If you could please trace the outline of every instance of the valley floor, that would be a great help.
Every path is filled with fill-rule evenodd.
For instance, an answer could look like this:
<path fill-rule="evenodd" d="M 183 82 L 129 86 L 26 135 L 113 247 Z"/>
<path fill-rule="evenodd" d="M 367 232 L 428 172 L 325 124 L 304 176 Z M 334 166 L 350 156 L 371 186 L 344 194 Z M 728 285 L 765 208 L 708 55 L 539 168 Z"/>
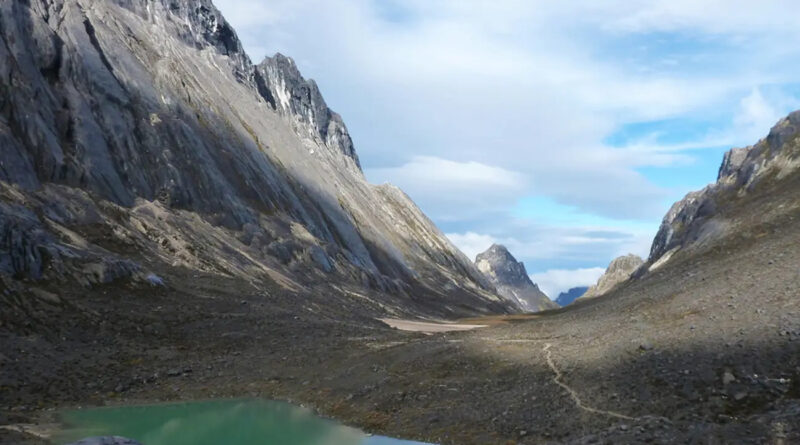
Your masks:
<path fill-rule="evenodd" d="M 167 277 L 180 287 L 120 298 L 111 287 L 76 297 L 76 304 L 31 315 L 57 323 L 66 330 L 4 325 L 0 328 L 0 424 L 53 423 L 55 408 L 249 396 L 290 400 L 371 432 L 444 444 L 567 443 L 800 443 L 800 248 L 800 215 L 791 214 L 695 255 L 677 256 L 666 266 L 603 297 L 542 314 L 465 320 L 462 324 L 490 326 L 473 330 L 430 333 L 396 330 L 370 317 L 345 317 L 298 311 L 276 312 L 270 298 L 247 285 L 212 277 Z M 31 436 L 3 430 L 0 443 L 39 443 Z"/>

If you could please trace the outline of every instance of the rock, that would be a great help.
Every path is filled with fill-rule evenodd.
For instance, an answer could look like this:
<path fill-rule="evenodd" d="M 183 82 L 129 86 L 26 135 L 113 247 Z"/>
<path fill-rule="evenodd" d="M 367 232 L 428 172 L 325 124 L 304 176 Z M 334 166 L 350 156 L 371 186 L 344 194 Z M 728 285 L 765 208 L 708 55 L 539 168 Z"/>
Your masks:
<path fill-rule="evenodd" d="M 629 254 L 617 258 L 611 261 L 604 274 L 600 277 L 595 285 L 589 287 L 587 291 L 580 297 L 584 299 L 596 297 L 604 294 L 610 291 L 626 280 L 628 280 L 635 271 L 644 264 L 644 260 L 638 256 L 633 254 Z"/>
<path fill-rule="evenodd" d="M 43 301 L 54 305 L 58 305 L 62 303 L 62 300 L 57 295 L 39 288 L 31 288 L 30 292 L 39 299 Z"/>
<path fill-rule="evenodd" d="M 653 349 L 655 347 L 648 341 L 644 341 L 639 345 L 639 349 L 643 351 L 649 351 Z"/>
<path fill-rule="evenodd" d="M 727 385 L 736 381 L 737 380 L 735 376 L 729 371 L 725 371 L 722 377 L 722 381 L 724 385 Z"/>
<path fill-rule="evenodd" d="M 487 280 L 402 191 L 390 185 L 373 186 L 364 177 L 356 150 L 342 118 L 328 107 L 314 80 L 305 79 L 292 59 L 278 54 L 254 66 L 234 31 L 210 0 L 122 0 L 94 2 L 89 9 L 82 0 L 32 0 L 2 3 L 0 29 L 0 197 L 0 274 L 18 279 L 76 281 L 87 287 L 134 279 L 162 287 L 172 265 L 197 273 L 221 274 L 254 283 L 267 279 L 290 291 L 318 290 L 331 293 L 330 283 L 363 289 L 385 304 L 396 305 L 412 287 L 419 305 L 406 310 L 438 308 L 438 316 L 512 312 L 514 305 L 497 298 Z M 161 260 L 159 275 L 144 273 L 137 262 L 144 258 Z M 80 232 L 89 226 L 102 237 L 83 237 Z"/>
<path fill-rule="evenodd" d="M 340 116 L 328 108 L 316 83 L 312 80 L 303 79 L 293 59 L 278 53 L 272 57 L 268 57 L 255 67 L 256 79 L 262 82 L 261 88 L 265 98 L 281 113 L 291 116 L 299 122 L 304 135 L 320 141 L 324 145 L 332 148 L 349 158 L 360 168 L 360 163 L 351 139 Z"/>
<path fill-rule="evenodd" d="M 523 263 L 516 260 L 504 245 L 493 244 L 489 249 L 477 255 L 475 265 L 487 278 L 491 284 L 495 286 L 499 294 L 519 307 L 523 311 L 535 312 L 543 310 L 557 308 L 557 304 L 549 299 L 530 278 Z"/>
<path fill-rule="evenodd" d="M 160 277 L 154 273 L 150 273 L 145 276 L 145 281 L 154 286 L 158 286 L 162 287 L 165 286 L 164 280 Z"/>

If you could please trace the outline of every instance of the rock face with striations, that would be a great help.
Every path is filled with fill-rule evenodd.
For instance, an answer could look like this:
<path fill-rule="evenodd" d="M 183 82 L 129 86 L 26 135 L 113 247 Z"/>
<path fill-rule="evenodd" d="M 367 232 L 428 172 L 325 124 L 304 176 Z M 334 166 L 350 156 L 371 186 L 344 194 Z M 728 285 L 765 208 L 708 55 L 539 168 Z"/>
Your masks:
<path fill-rule="evenodd" d="M 559 307 L 558 305 L 549 299 L 530 279 L 522 262 L 518 262 L 510 253 L 505 246 L 494 244 L 489 249 L 477 255 L 475 262 L 477 267 L 497 289 L 498 293 L 519 307 L 522 311 L 535 312 Z"/>
<path fill-rule="evenodd" d="M 633 273 L 644 263 L 644 260 L 638 256 L 633 254 L 629 254 L 615 259 L 610 263 L 605 272 L 598 280 L 596 284 L 592 285 L 588 289 L 580 298 L 593 298 L 604 294 L 613 289 L 621 283 L 630 278 Z"/>
<path fill-rule="evenodd" d="M 732 149 L 726 153 L 721 164 L 716 182 L 699 191 L 691 192 L 673 205 L 664 218 L 652 245 L 648 263 L 651 270 L 665 263 L 675 252 L 688 247 L 701 247 L 736 231 L 738 217 L 730 217 L 727 210 L 735 208 L 735 203 L 748 197 L 756 188 L 773 186 L 800 167 L 800 143 L 797 138 L 800 131 L 800 111 L 795 111 L 779 121 L 771 130 L 766 138 L 749 147 Z M 778 206 L 764 207 L 773 212 L 781 212 Z M 764 214 L 760 219 L 767 219 L 769 215 Z"/>
<path fill-rule="evenodd" d="M 373 186 L 365 180 L 350 136 L 340 116 L 329 109 L 314 81 L 304 79 L 292 60 L 279 54 L 255 66 L 244 52 L 235 32 L 209 0 L 33 0 L 0 2 L 0 275 L 10 279 L 69 280 L 87 286 L 119 280 L 146 283 L 153 270 L 169 285 L 170 268 L 279 284 L 285 291 L 305 295 L 338 295 L 351 299 L 356 289 L 368 289 L 377 296 L 358 306 L 369 312 L 399 311 L 451 315 L 510 311 L 512 307 L 494 295 L 486 280 L 401 191 L 391 186 Z"/>

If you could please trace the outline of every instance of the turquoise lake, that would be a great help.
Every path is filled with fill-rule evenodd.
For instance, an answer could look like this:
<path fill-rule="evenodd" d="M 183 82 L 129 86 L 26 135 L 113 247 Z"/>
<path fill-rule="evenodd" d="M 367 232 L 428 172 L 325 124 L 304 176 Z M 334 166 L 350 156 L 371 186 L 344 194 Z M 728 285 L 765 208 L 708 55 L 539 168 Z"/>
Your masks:
<path fill-rule="evenodd" d="M 368 435 L 358 430 L 316 416 L 309 410 L 281 402 L 253 399 L 249 400 L 222 400 L 198 402 L 86 409 L 63 412 L 62 419 L 65 429 L 55 437 L 55 444 L 63 444 L 92 436 L 117 435 L 139 440 L 143 445 L 425 445 L 417 442 Z"/>

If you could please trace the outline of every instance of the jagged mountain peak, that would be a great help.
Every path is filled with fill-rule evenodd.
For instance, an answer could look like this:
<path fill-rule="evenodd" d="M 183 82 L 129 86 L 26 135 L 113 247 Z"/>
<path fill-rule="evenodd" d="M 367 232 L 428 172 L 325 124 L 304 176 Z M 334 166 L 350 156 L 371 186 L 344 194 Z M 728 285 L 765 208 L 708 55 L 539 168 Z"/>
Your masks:
<path fill-rule="evenodd" d="M 489 274 L 493 275 L 498 283 L 515 285 L 520 284 L 533 284 L 528 275 L 523 263 L 516 260 L 506 247 L 500 244 L 492 244 L 487 250 L 477 255 L 475 262 L 479 269 L 485 274 Z"/>
<path fill-rule="evenodd" d="M 500 244 L 492 244 L 488 249 L 476 256 L 475 265 L 497 289 L 501 295 L 514 302 L 524 311 L 537 311 L 559 307 L 547 297 L 530 278 L 523 263 L 516 260 L 506 247 Z"/>
<path fill-rule="evenodd" d="M 13 262 L 0 262 L 0 274 L 54 280 L 85 279 L 83 269 L 104 270 L 103 279 L 127 279 L 149 267 L 160 267 L 167 276 L 174 267 L 257 282 L 266 280 L 313 299 L 316 295 L 345 294 L 344 287 L 369 289 L 378 302 L 351 306 L 360 311 L 395 310 L 429 314 L 497 312 L 510 311 L 511 305 L 499 299 L 473 264 L 458 251 L 410 199 L 369 184 L 364 177 L 351 138 L 340 116 L 329 109 L 315 82 L 305 79 L 290 58 L 278 54 L 253 66 L 235 32 L 210 1 L 145 0 L 33 0 L 0 2 L 0 159 L 0 205 L 21 210 L 0 212 L 0 238 L 13 232 Z M 111 242 L 87 231 L 86 215 L 93 215 L 92 227 L 108 235 Z M 63 240 L 64 227 L 83 237 L 78 243 Z M 48 252 L 48 270 L 43 257 L 34 252 Z M 414 293 L 414 302 L 399 302 Z"/>
<path fill-rule="evenodd" d="M 590 286 L 580 298 L 585 299 L 599 296 L 609 292 L 623 282 L 629 279 L 636 270 L 644 264 L 644 260 L 640 257 L 634 254 L 628 254 L 616 258 L 612 260 L 604 273 L 594 285 Z"/>
<path fill-rule="evenodd" d="M 635 254 L 629 253 L 629 254 L 617 257 L 618 258 L 613 259 L 607 268 L 606 272 L 610 273 L 614 273 L 620 271 L 626 271 L 635 270 L 635 268 L 639 267 L 643 262 L 642 258 Z"/>
<path fill-rule="evenodd" d="M 648 261 L 650 270 L 661 266 L 677 251 L 688 246 L 704 246 L 735 231 L 735 222 L 723 215 L 725 208 L 733 208 L 734 203 L 747 196 L 755 189 L 762 186 L 769 186 L 800 168 L 800 145 L 798 141 L 800 133 L 800 111 L 794 111 L 777 122 L 766 137 L 751 146 L 732 149 L 725 153 L 719 169 L 717 181 L 700 190 L 691 192 L 673 205 L 663 219 L 652 245 Z"/>
<path fill-rule="evenodd" d="M 497 256 L 498 255 L 513 259 L 513 257 L 505 245 L 499 244 L 494 242 L 487 250 L 483 252 L 478 254 L 478 256 L 486 256 L 493 255 Z"/>
<path fill-rule="evenodd" d="M 303 136 L 319 141 L 353 161 L 357 169 L 361 169 L 360 162 L 349 133 L 340 115 L 328 107 L 316 82 L 312 79 L 304 78 L 293 59 L 276 52 L 274 56 L 265 58 L 256 68 L 256 80 L 263 97 L 279 112 L 295 118 L 297 129 L 301 131 Z"/>

